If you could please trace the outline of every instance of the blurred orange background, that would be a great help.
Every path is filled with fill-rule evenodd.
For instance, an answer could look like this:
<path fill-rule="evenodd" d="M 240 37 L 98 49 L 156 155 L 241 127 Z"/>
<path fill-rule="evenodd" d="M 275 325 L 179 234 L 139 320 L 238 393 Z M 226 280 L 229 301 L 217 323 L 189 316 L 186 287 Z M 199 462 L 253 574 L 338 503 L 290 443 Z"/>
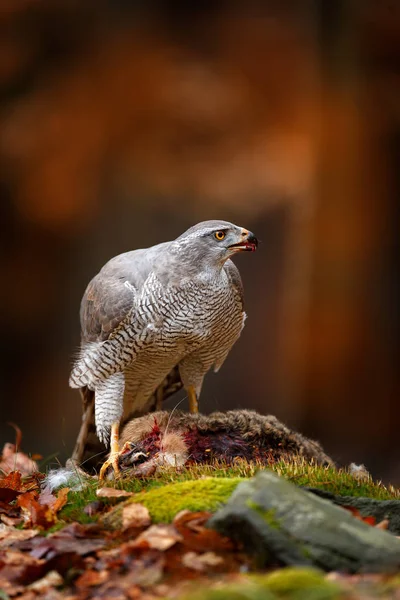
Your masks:
<path fill-rule="evenodd" d="M 400 470 L 398 446 L 400 373 L 398 366 L 400 281 L 399 273 L 400 45 L 400 4 L 394 1 L 357 0 L 171 2 L 152 1 L 2 0 L 0 7 L 0 156 L 2 391 L 1 442 L 12 441 L 14 434 L 7 422 L 16 422 L 23 430 L 23 449 L 64 460 L 70 454 L 80 424 L 80 394 L 68 388 L 68 373 L 79 342 L 79 303 L 87 282 L 112 255 L 174 238 L 197 221 L 216 218 L 230 220 L 255 232 L 262 242 L 257 253 L 237 258 L 245 286 L 248 318 L 244 332 L 218 376 L 208 375 L 200 403 L 203 411 L 247 407 L 274 414 L 289 425 L 318 440 L 339 463 L 364 462 L 374 476 L 400 485 Z M 171 397 L 166 406 L 172 408 L 178 400 Z"/>

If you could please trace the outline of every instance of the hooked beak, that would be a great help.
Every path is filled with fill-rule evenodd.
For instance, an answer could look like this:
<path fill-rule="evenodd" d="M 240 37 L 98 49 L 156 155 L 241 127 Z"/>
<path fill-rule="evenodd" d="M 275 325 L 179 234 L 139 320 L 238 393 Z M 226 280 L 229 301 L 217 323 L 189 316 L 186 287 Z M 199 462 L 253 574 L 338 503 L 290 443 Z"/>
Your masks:
<path fill-rule="evenodd" d="M 257 249 L 258 241 L 255 235 L 251 232 L 243 228 L 241 236 L 242 237 L 241 241 L 235 244 L 228 246 L 235 251 L 249 251 L 253 252 Z"/>

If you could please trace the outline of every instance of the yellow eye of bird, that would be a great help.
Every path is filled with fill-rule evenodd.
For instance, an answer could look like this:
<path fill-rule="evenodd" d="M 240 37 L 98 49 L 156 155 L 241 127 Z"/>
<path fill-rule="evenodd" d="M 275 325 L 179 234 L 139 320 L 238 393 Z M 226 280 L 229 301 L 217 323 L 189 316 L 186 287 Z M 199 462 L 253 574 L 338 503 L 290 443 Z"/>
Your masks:
<path fill-rule="evenodd" d="M 217 240 L 219 241 L 223 240 L 226 236 L 225 232 L 223 231 L 217 231 L 214 235 Z"/>

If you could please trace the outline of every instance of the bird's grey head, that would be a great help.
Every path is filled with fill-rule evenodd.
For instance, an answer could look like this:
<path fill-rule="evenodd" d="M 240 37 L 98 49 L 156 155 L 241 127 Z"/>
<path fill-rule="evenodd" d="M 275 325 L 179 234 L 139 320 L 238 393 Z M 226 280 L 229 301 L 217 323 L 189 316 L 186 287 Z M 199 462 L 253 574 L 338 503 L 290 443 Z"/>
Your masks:
<path fill-rule="evenodd" d="M 246 229 L 225 221 L 212 220 L 202 222 L 192 227 L 176 239 L 173 244 L 175 249 L 182 257 L 187 256 L 194 264 L 212 266 L 222 266 L 227 259 L 238 252 L 245 251 L 255 251 L 257 247 L 258 243 L 257 239 L 254 234 Z"/>

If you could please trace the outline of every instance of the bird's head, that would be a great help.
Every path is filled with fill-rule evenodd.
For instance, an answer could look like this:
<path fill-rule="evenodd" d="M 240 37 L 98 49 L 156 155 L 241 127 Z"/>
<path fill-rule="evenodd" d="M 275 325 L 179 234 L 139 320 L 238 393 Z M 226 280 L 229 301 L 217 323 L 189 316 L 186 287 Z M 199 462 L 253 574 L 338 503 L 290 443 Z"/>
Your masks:
<path fill-rule="evenodd" d="M 258 241 L 255 235 L 246 229 L 226 221 L 219 221 L 215 220 L 202 222 L 192 227 L 179 237 L 176 242 L 180 248 L 190 255 L 192 253 L 194 260 L 206 261 L 210 264 L 222 264 L 233 255 L 239 252 L 248 251 L 254 252 L 258 245 Z"/>

